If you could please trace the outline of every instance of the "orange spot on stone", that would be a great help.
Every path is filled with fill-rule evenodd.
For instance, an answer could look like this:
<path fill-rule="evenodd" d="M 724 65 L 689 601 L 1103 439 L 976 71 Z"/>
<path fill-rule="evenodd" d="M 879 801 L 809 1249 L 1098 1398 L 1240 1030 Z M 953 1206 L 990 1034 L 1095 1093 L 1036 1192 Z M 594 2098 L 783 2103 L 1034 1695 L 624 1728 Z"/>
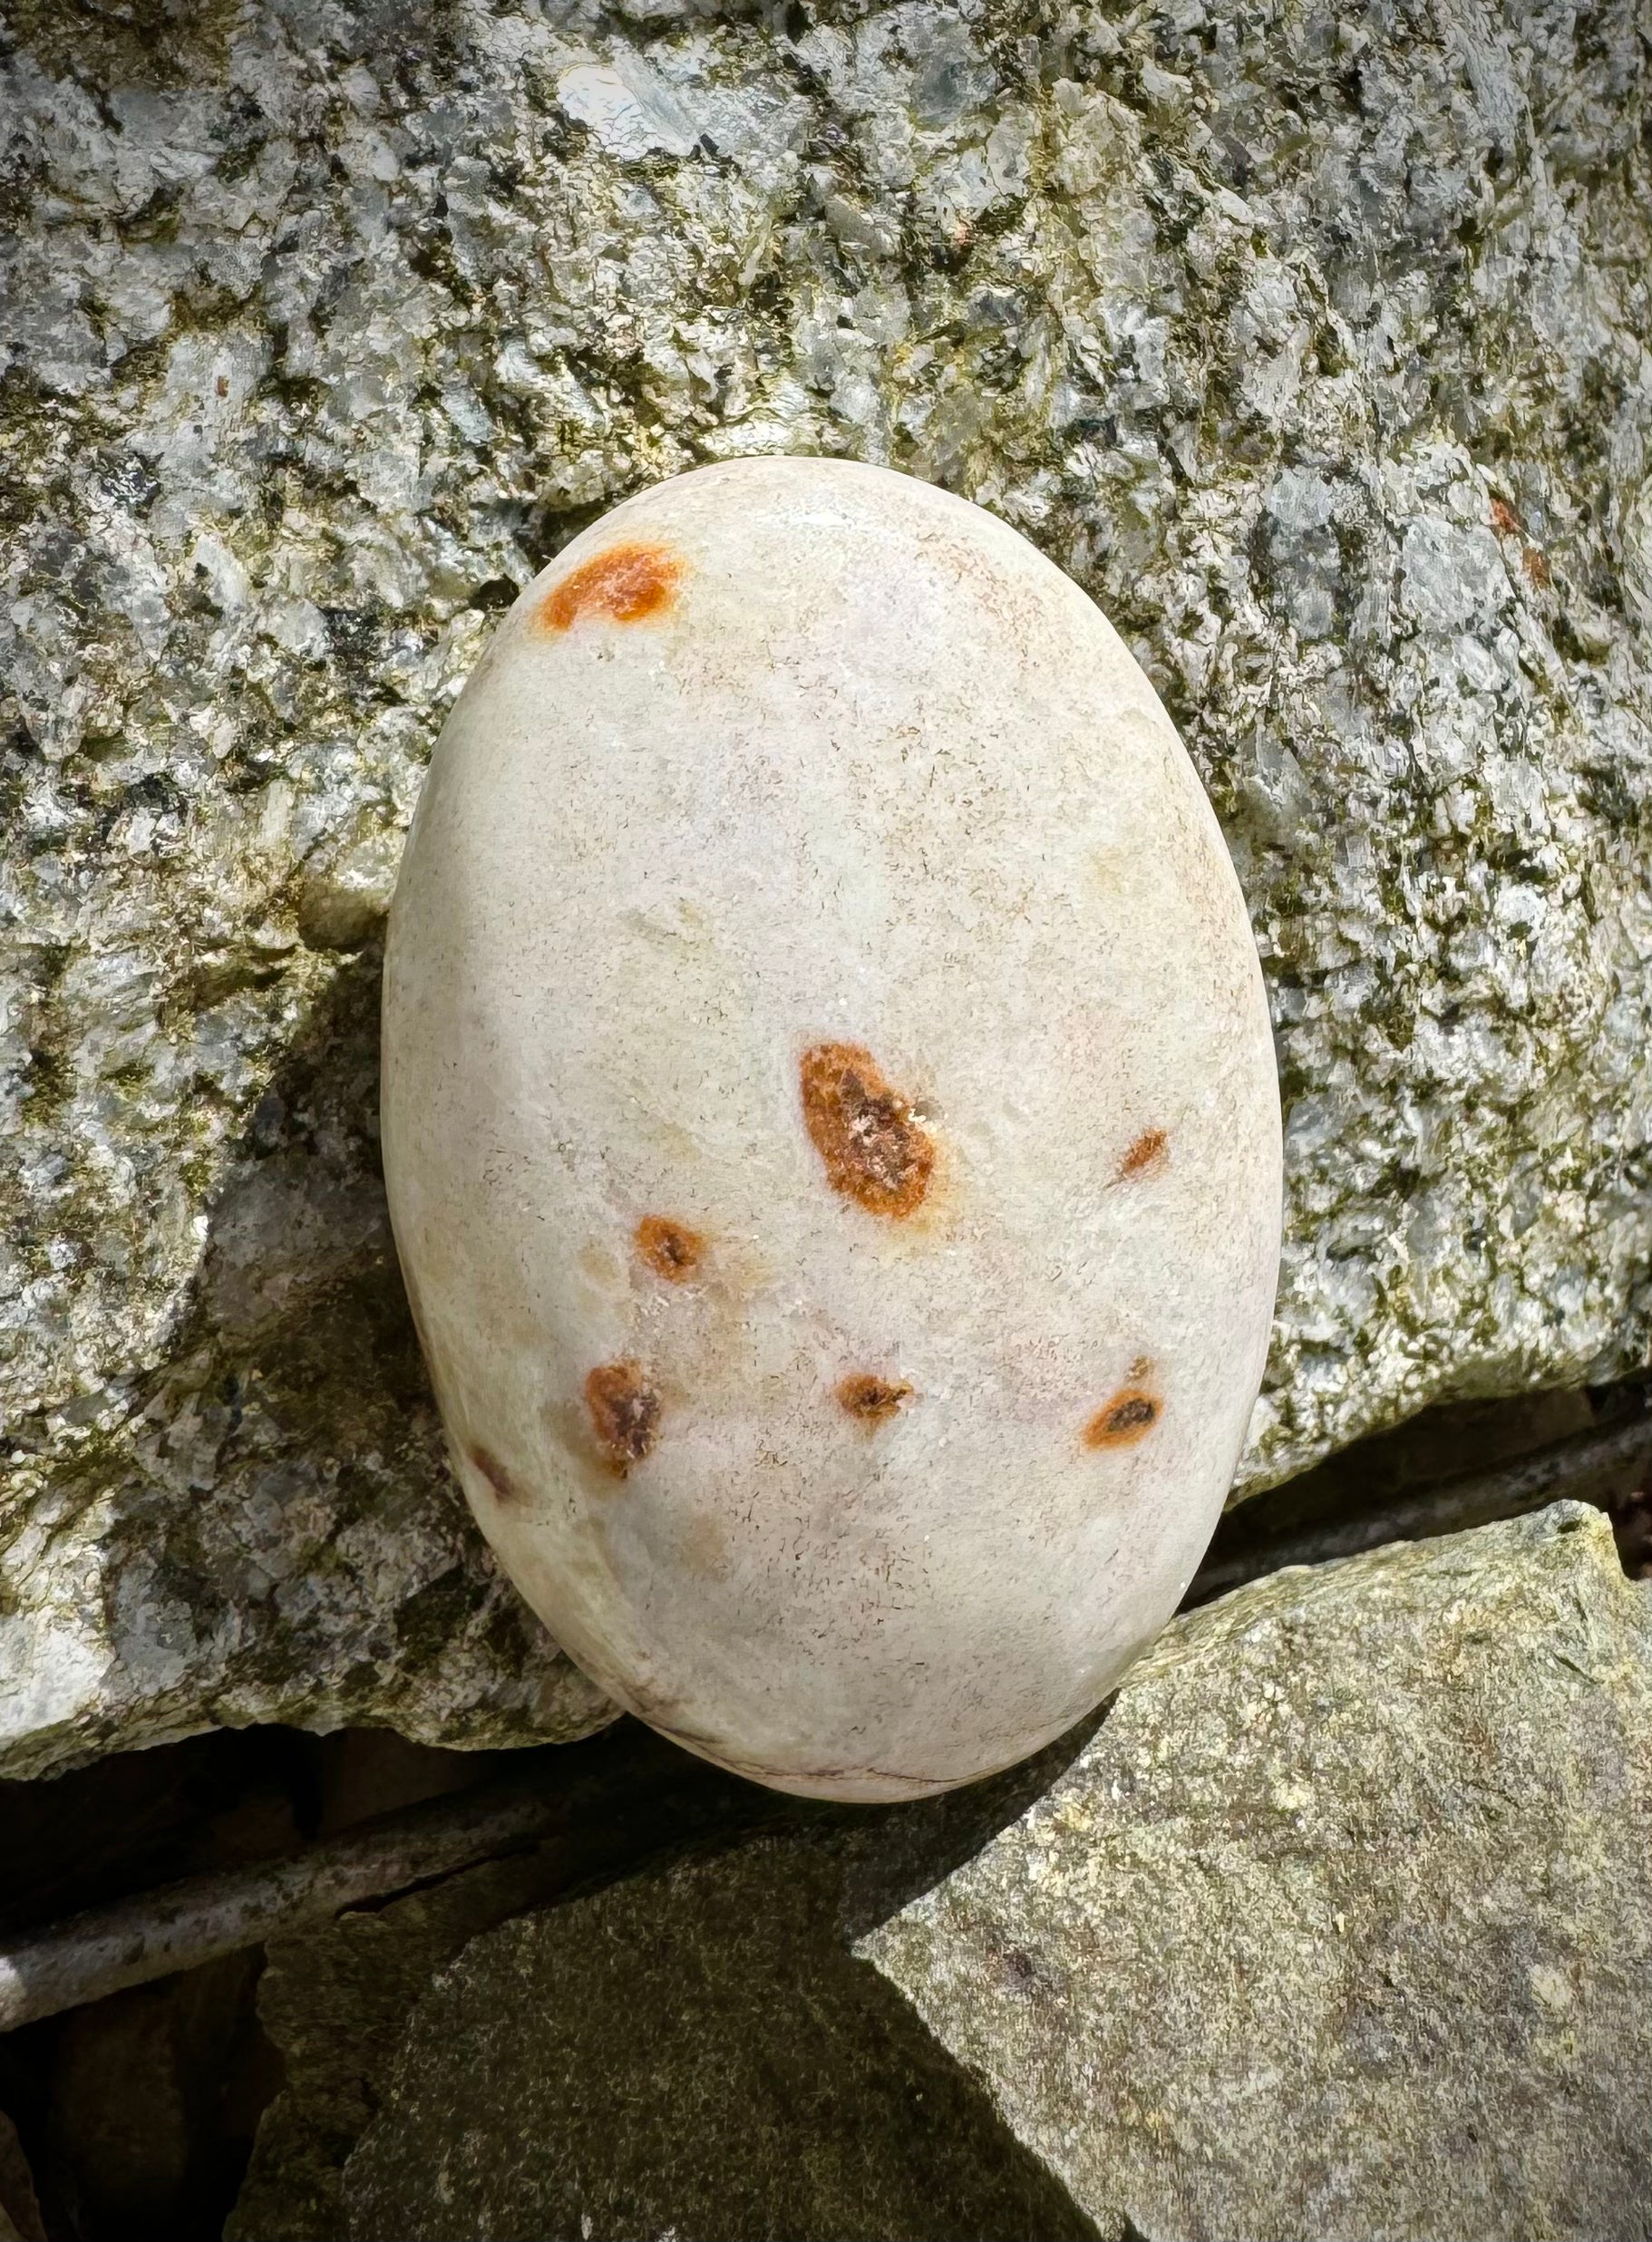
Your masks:
<path fill-rule="evenodd" d="M 620 624 L 639 623 L 671 606 L 684 565 L 666 547 L 630 542 L 610 548 L 577 567 L 545 596 L 538 609 L 538 619 L 548 629 L 562 633 L 587 617 L 598 617 Z"/>
<path fill-rule="evenodd" d="M 469 1451 L 470 1461 L 488 1483 L 497 1500 L 502 1504 L 514 1504 L 521 1499 L 521 1491 L 504 1464 L 488 1449 L 479 1444 L 473 1444 Z"/>
<path fill-rule="evenodd" d="M 1123 1180 L 1158 1170 L 1167 1164 L 1169 1156 L 1169 1142 L 1166 1131 L 1159 1128 L 1150 1128 L 1140 1134 L 1128 1148 L 1118 1168 L 1118 1179 Z"/>
<path fill-rule="evenodd" d="M 1522 564 L 1531 582 L 1540 588 L 1547 587 L 1551 580 L 1550 568 L 1544 554 L 1533 547 L 1528 546 L 1521 552 Z"/>
<path fill-rule="evenodd" d="M 835 1388 L 835 1397 L 844 1410 L 862 1423 L 870 1426 L 882 1423 L 898 1413 L 903 1402 L 912 1394 L 909 1383 L 889 1382 L 873 1373 L 853 1373 L 844 1378 Z"/>
<path fill-rule="evenodd" d="M 632 1466 L 644 1461 L 656 1443 L 661 1402 L 637 1362 L 624 1360 L 593 1368 L 585 1381 L 585 1401 L 594 1432 L 606 1466 L 622 1479 Z"/>
<path fill-rule="evenodd" d="M 637 1224 L 634 1240 L 642 1257 L 655 1272 L 668 1282 L 682 1283 L 695 1271 L 705 1247 L 702 1235 L 666 1217 L 646 1216 Z"/>
<path fill-rule="evenodd" d="M 1491 522 L 1493 529 L 1499 535 L 1520 534 L 1521 527 L 1518 518 L 1511 506 L 1502 498 L 1493 497 L 1491 502 Z"/>
<path fill-rule="evenodd" d="M 1127 1387 L 1113 1395 L 1087 1424 L 1084 1435 L 1084 1444 L 1092 1450 L 1132 1446 L 1143 1438 L 1158 1421 L 1162 1404 L 1141 1388 Z"/>
<path fill-rule="evenodd" d="M 805 1125 L 833 1189 L 873 1213 L 899 1219 L 910 1215 L 925 1199 L 935 1164 L 936 1148 L 908 1101 L 889 1083 L 869 1051 L 856 1044 L 821 1043 L 804 1053 L 799 1070 Z"/>

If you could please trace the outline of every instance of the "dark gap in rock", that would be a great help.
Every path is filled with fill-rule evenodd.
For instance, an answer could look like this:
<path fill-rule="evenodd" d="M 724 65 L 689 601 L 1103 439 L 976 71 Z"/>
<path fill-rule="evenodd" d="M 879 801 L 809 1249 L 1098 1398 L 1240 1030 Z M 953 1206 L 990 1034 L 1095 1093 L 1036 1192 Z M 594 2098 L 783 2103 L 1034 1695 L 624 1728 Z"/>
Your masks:
<path fill-rule="evenodd" d="M 758 1820 L 809 1808 L 724 1774 L 628 1720 L 582 1743 L 517 1752 L 458 1752 L 416 1744 L 386 1731 L 346 1731 L 321 1738 L 279 1728 L 222 1732 L 112 1758 L 51 1781 L 4 1786 L 18 1836 L 6 1897 L 5 1931 L 56 1926 L 79 1908 L 306 1849 L 384 1816 L 486 1786 L 502 1771 L 538 1779 L 568 1807 L 564 1829 L 504 1868 L 508 1897 L 500 1913 L 555 1903 L 631 1872 L 663 1851 L 730 1837 Z M 255 1997 L 265 1949 L 258 1946 L 96 2000 L 0 2036 L 0 2109 L 14 2121 L 40 2196 L 50 2242 L 215 2242 L 244 2179 L 259 2120 L 282 2084 L 282 2061 L 259 2024 Z"/>
<path fill-rule="evenodd" d="M 0 2038 L 0 2103 L 13 2119 L 34 2181 L 46 2242 L 217 2242 L 245 2174 L 259 2118 L 283 2082 L 281 2058 L 260 2027 L 255 2002 L 263 1952 L 255 1948 L 84 2005 Z"/>
<path fill-rule="evenodd" d="M 1635 1577 L 1652 1577 L 1652 1378 L 1643 1376 L 1600 1387 L 1544 1390 L 1526 1395 L 1442 1405 L 1342 1451 L 1306 1473 L 1238 1505 L 1225 1515 L 1183 1603 L 1190 1609 L 1261 1575 L 1291 1564 L 1322 1562 L 1394 1541 L 1461 1530 L 1568 1498 L 1592 1502 L 1609 1513 L 1626 1571 Z"/>
<path fill-rule="evenodd" d="M 504 1767 L 521 1768 L 533 1757 L 559 1765 L 563 1747 L 547 1746 L 538 1752 L 457 1751 L 417 1744 L 388 1730 L 344 1730 L 324 1737 L 277 1725 L 211 1732 L 174 1743 L 115 1754 L 52 1778 L 0 1782 L 0 1818 L 6 1831 L 6 1878 L 0 1897 L 0 1938 L 151 1887 L 279 1855 L 310 1839 L 325 1839 L 371 1817 L 476 1783 Z"/>

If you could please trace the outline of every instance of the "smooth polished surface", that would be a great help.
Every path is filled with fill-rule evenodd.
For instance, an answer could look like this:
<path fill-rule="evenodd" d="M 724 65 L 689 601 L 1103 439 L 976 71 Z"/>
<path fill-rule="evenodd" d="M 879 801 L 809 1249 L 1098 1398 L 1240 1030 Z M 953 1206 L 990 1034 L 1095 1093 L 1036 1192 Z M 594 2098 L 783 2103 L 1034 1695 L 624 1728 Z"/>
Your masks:
<path fill-rule="evenodd" d="M 1029 1753 L 1101 1699 L 1174 1607 L 1220 1509 L 1263 1368 L 1280 1237 L 1280 1124 L 1268 1011 L 1239 888 L 1196 775 L 1142 672 L 1089 598 L 1007 526 L 924 482 L 845 462 L 775 459 L 703 469 L 627 501 L 574 542 L 518 601 L 455 708 L 436 752 L 394 903 L 385 987 L 384 1143 L 396 1237 L 459 1471 L 483 1530 L 560 1644 L 619 1702 L 694 1750 L 780 1787 L 850 1799 L 901 1798 L 961 1782 Z"/>

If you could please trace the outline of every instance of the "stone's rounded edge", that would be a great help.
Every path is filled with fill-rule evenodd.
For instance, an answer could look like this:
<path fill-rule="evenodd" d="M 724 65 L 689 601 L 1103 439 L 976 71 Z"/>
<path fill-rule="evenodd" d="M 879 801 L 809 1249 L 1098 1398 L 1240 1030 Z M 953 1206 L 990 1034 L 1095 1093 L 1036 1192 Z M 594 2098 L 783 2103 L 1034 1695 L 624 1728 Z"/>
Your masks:
<path fill-rule="evenodd" d="M 876 462 L 810 452 L 747 454 L 694 466 L 633 492 L 574 536 L 524 587 L 496 626 L 482 655 L 485 664 L 506 636 L 525 635 L 562 587 L 599 567 L 609 551 L 658 550 L 665 591 L 637 614 L 637 623 L 666 623 L 693 597 L 694 559 L 665 544 L 672 526 L 685 510 L 691 520 L 698 503 L 730 486 L 757 498 L 767 487 L 782 491 L 795 516 L 795 498 L 813 486 L 822 503 L 821 528 L 875 520 L 894 493 L 914 521 L 958 530 L 960 548 L 982 548 L 1027 575 L 1045 595 L 1056 597 L 1097 624 L 1139 683 L 1143 704 L 1185 755 L 1180 735 L 1158 695 L 1103 608 L 1064 568 L 1000 515 L 936 481 Z M 566 630 L 535 633 L 546 649 L 566 641 Z"/>
<path fill-rule="evenodd" d="M 951 492 L 880 467 L 805 456 L 732 461 L 693 470 L 633 496 L 580 534 L 530 586 L 501 625 L 443 733 L 397 889 L 385 985 L 387 1047 L 410 869 L 416 861 L 426 806 L 442 784 L 444 751 L 470 697 L 513 657 L 539 661 L 592 631 L 637 631 L 650 665 L 669 661 L 673 628 L 689 629 L 703 559 L 690 549 L 696 509 L 734 484 L 769 491 L 775 514 L 791 527 L 790 485 L 815 483 L 833 503 L 822 502 L 822 524 L 889 534 L 880 502 L 898 491 L 896 535 L 937 521 L 957 532 L 956 542 L 1001 562 L 1004 582 L 1030 580 L 1038 598 L 1064 610 L 1067 636 L 1093 644 L 1122 709 L 1158 735 L 1166 768 L 1157 780 L 1174 797 L 1189 861 L 1201 846 L 1200 878 L 1216 942 L 1244 959 L 1227 1024 L 1235 1041 L 1238 1071 L 1268 1085 L 1258 1106 L 1271 1177 L 1271 1213 L 1265 1220 L 1268 1314 L 1254 1317 L 1258 1380 L 1278 1268 L 1282 1190 L 1281 1130 L 1266 995 L 1241 889 L 1207 796 L 1170 717 L 1107 617 L 1082 588 L 1011 526 Z M 811 1044 L 801 1053 L 803 1116 L 831 1189 L 880 1218 L 906 1218 L 927 1196 L 936 1150 L 916 1113 L 860 1043 Z M 658 1732 L 727 1771 L 800 1796 L 871 1803 L 931 1796 L 976 1782 L 1038 1752 L 1088 1708 L 1067 1702 L 1058 1721 L 1029 1725 L 1014 1750 L 940 1777 L 854 1762 L 799 1766 L 793 1753 L 753 1759 L 678 1728 L 615 1679 L 615 1660 L 587 1655 L 587 1670 L 607 1674 L 609 1693 Z M 671 1406 L 629 1345 L 586 1373 L 583 1399 L 608 1479 L 622 1482 L 651 1459 Z M 886 1133 L 901 1139 L 902 1158 L 880 1146 L 866 1174 L 852 1174 L 840 1139 L 866 1117 L 837 1115 L 831 1130 L 808 1111 L 809 1063 L 823 1056 L 862 1061 L 861 1105 L 890 1109 Z M 1164 1132 L 1151 1124 L 1121 1145 L 1119 1179 L 1143 1190 L 1171 1164 Z M 630 1388 L 648 1380 L 647 1423 L 634 1426 L 593 1383 L 623 1373 Z M 386 1060 L 385 1166 L 399 1237 L 396 1072 Z M 578 1660 L 582 1630 L 559 1615 L 555 1590 L 542 1586 L 534 1606 Z M 1122 1439 L 1088 1441 L 1090 1448 L 1133 1445 L 1156 1427 L 1161 1405 L 1156 1393 Z M 1245 1437 L 1239 1422 L 1221 1484 L 1224 1492 Z M 509 1524 L 479 1509 L 479 1521 L 494 1542 Z M 1118 1684 L 1116 1667 L 1089 1700 L 1099 1703 Z M 646 550 L 651 574 L 643 589 L 633 558 Z M 1169 1616 L 1176 1594 L 1166 1591 L 1158 1616 Z M 1207 1526 L 1220 1513 L 1219 1490 Z"/>
<path fill-rule="evenodd" d="M 628 1707 L 635 1716 L 667 1741 L 722 1771 L 790 1796 L 831 1803 L 872 1806 L 909 1803 L 943 1796 L 989 1780 L 1035 1756 L 1064 1730 L 1042 1736 L 1007 1760 L 997 1760 L 968 1771 L 939 1778 L 867 1768 L 793 1771 L 779 1763 L 745 1761 Z"/>

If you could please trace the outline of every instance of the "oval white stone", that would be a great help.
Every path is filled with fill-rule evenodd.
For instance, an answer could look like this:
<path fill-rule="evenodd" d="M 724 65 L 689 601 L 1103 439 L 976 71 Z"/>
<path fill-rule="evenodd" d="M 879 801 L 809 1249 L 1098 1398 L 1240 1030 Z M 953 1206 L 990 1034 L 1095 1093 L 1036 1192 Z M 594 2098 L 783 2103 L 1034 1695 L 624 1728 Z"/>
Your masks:
<path fill-rule="evenodd" d="M 576 539 L 516 603 L 455 708 L 435 751 L 393 907 L 384 1003 L 384 1149 L 395 1234 L 458 1470 L 482 1530 L 557 1640 L 625 1707 L 704 1755 L 782 1789 L 855 1800 L 903 1798 L 961 1783 L 1027 1755 L 1100 1702 L 1178 1603 L 1220 1510 L 1264 1366 L 1279 1246 L 1281 1140 L 1269 1020 L 1242 897 L 1200 783 L 1144 676 L 1091 600 L 1012 529 L 967 502 L 892 471 L 782 459 L 708 467 L 630 500 Z"/>

